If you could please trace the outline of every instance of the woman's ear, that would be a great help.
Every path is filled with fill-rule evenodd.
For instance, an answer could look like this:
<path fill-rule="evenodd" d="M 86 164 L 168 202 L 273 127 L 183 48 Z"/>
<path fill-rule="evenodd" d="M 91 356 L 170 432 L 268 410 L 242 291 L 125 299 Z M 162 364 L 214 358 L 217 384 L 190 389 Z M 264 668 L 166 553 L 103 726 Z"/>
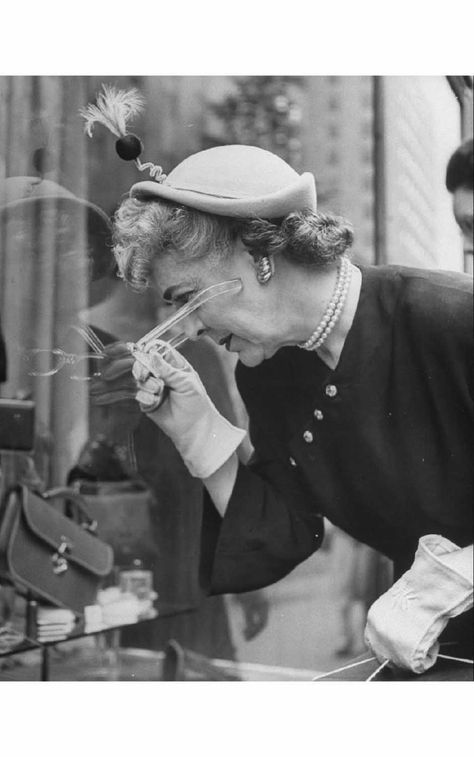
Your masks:
<path fill-rule="evenodd" d="M 274 265 L 273 256 L 271 255 L 251 253 L 241 240 L 238 240 L 236 245 L 235 252 L 242 255 L 246 263 L 251 265 L 255 273 L 257 280 L 260 285 L 267 285 L 274 273 Z"/>
<path fill-rule="evenodd" d="M 252 253 L 244 244 L 240 238 L 235 242 L 234 251 L 234 258 L 240 258 L 240 262 L 248 271 L 249 267 L 260 285 L 264 285 L 268 283 L 274 274 L 274 265 L 273 256 L 269 255 Z"/>

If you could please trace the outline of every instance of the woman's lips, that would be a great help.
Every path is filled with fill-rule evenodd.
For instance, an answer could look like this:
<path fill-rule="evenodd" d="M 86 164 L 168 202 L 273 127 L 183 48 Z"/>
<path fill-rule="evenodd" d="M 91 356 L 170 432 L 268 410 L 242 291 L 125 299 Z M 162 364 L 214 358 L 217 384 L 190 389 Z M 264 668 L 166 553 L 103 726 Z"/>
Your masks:
<path fill-rule="evenodd" d="M 230 349 L 230 343 L 233 335 L 231 333 L 226 336 L 227 337 L 222 338 L 219 342 L 220 345 L 223 346 L 228 350 Z"/>

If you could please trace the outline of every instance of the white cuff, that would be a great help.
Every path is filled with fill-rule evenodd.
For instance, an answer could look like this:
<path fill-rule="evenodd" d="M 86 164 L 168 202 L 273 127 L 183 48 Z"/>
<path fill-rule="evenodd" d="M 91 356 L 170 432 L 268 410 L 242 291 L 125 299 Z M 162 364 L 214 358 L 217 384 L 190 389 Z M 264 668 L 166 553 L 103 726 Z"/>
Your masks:
<path fill-rule="evenodd" d="M 439 649 L 438 638 L 450 619 L 468 610 L 473 605 L 473 591 L 472 574 L 467 565 L 473 548 L 463 550 L 442 536 L 428 535 L 421 538 L 412 567 L 384 594 L 371 606 L 368 616 L 365 637 L 368 645 L 379 659 L 388 659 L 397 666 L 410 669 L 416 673 L 422 673 L 435 663 Z"/>

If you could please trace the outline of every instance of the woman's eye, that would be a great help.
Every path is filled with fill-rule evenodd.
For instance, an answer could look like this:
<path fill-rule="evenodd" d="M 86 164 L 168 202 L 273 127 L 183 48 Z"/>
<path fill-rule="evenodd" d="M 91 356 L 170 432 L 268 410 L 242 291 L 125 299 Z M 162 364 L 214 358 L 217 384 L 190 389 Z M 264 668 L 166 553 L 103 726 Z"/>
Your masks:
<path fill-rule="evenodd" d="M 174 304 L 181 305 L 179 306 L 186 304 L 191 298 L 194 294 L 194 290 L 189 292 L 185 292 L 181 294 L 176 296 L 174 299 Z"/>
<path fill-rule="evenodd" d="M 162 300 L 163 306 L 168 307 L 172 307 L 179 308 L 186 304 L 189 300 L 193 297 L 197 290 L 189 290 L 175 295 L 171 298 L 167 298 Z"/>

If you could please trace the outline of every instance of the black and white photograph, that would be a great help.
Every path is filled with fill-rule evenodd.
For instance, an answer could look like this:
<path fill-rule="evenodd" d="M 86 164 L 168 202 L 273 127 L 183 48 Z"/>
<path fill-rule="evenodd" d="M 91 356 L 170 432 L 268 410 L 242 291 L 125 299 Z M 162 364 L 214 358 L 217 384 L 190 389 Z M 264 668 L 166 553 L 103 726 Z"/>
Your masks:
<path fill-rule="evenodd" d="M 0 698 L 34 683 L 35 698 L 66 683 L 105 699 L 112 689 L 124 701 L 145 682 L 147 697 L 182 691 L 198 700 L 209 688 L 220 697 L 270 684 L 278 691 L 303 683 L 305 700 L 364 690 L 374 697 L 402 690 L 416 698 L 434 684 L 439 698 L 455 683 L 472 696 L 473 668 L 473 77 L 469 72 L 407 73 L 368 71 L 298 72 L 284 66 L 240 73 L 238 64 L 210 73 L 144 71 L 132 59 L 116 73 L 43 71 L 0 73 Z M 248 755 L 266 753 L 249 745 Z"/>

